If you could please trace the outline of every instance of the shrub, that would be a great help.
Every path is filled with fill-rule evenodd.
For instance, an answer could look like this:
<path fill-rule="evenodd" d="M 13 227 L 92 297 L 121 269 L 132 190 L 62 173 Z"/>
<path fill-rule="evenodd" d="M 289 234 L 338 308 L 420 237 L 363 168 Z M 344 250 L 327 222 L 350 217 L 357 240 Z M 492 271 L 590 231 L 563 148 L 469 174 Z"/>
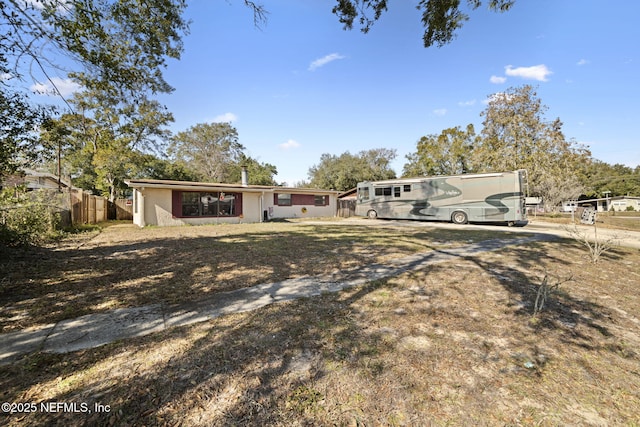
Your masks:
<path fill-rule="evenodd" d="M 635 211 L 635 208 L 634 207 L 630 205 L 631 206 L 627 206 L 626 209 L 626 211 Z"/>
<path fill-rule="evenodd" d="M 0 191 L 0 241 L 11 246 L 17 245 L 40 244 L 57 236 L 60 222 L 60 215 L 50 203 L 50 199 L 46 192 L 36 191 L 27 193 L 24 188 L 19 187 L 14 189 L 7 189 Z"/>
<path fill-rule="evenodd" d="M 610 235 L 607 237 L 598 236 L 597 222 L 594 221 L 593 228 L 593 234 L 592 236 L 581 228 L 579 228 L 575 225 L 571 227 L 566 226 L 562 227 L 570 237 L 584 245 L 588 250 L 590 259 L 593 264 L 597 264 L 601 256 L 605 253 L 620 245 L 620 237 L 616 234 Z"/>

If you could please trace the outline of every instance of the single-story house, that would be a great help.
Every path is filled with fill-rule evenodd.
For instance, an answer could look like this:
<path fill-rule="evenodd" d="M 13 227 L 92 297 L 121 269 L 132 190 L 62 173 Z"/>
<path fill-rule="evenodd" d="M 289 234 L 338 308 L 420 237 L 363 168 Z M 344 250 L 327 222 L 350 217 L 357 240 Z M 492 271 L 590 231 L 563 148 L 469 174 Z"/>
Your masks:
<path fill-rule="evenodd" d="M 21 185 L 24 185 L 28 191 L 44 189 L 57 190 L 71 188 L 71 184 L 64 178 L 60 178 L 56 175 L 46 172 L 42 172 L 25 168 L 17 173 L 10 175 L 1 183 L 0 188 L 9 188 Z"/>
<path fill-rule="evenodd" d="M 635 211 L 640 211 L 640 197 L 624 196 L 618 196 L 610 198 L 611 202 L 610 207 L 611 208 L 616 211 L 626 211 L 630 206 Z"/>
<path fill-rule="evenodd" d="M 254 223 L 276 218 L 319 217 L 331 217 L 336 215 L 338 191 L 303 188 L 295 188 L 272 186 L 196 182 L 142 179 L 125 180 L 127 185 L 133 189 L 133 223 L 139 226 L 153 225 L 166 226 L 191 224 L 195 225 L 215 223 Z"/>
<path fill-rule="evenodd" d="M 611 210 L 618 211 L 626 211 L 630 205 L 635 211 L 640 211 L 640 197 L 628 196 L 612 196 L 614 197 L 603 198 L 599 198 L 584 200 L 580 200 L 576 203 L 581 207 L 588 206 L 594 207 L 599 212 L 606 212 Z"/>

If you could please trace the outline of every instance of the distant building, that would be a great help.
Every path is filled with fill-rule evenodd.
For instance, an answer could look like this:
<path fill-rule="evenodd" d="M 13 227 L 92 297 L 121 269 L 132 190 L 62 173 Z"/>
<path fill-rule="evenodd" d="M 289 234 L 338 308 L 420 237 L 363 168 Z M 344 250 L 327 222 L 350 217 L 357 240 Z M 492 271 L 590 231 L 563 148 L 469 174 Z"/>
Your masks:
<path fill-rule="evenodd" d="M 30 169 L 24 169 L 19 172 L 5 178 L 2 183 L 2 188 L 7 188 L 25 185 L 28 191 L 42 189 L 64 189 L 72 187 L 70 182 L 63 178 L 62 177 L 58 183 L 58 176 L 47 172 L 41 172 Z"/>
<path fill-rule="evenodd" d="M 528 214 L 535 214 L 544 212 L 543 201 L 542 197 L 525 197 L 525 206 Z"/>
<path fill-rule="evenodd" d="M 626 211 L 629 207 L 632 207 L 634 211 L 640 211 L 640 197 L 628 196 L 613 196 L 615 197 L 601 198 L 597 198 L 585 200 L 581 200 L 577 202 L 579 207 L 585 207 L 590 206 L 594 208 L 599 212 L 605 212 L 613 210 L 616 211 Z"/>
<path fill-rule="evenodd" d="M 570 200 L 562 203 L 562 212 L 575 212 L 578 206 L 578 201 L 576 200 Z"/>

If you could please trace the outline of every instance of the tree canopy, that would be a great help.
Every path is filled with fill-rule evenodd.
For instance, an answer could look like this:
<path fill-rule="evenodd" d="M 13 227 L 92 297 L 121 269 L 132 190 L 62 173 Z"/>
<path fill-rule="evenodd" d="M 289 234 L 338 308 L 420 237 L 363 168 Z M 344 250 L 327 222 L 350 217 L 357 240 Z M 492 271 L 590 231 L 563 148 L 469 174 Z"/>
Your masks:
<path fill-rule="evenodd" d="M 318 164 L 311 167 L 308 173 L 310 180 L 309 185 L 313 187 L 333 190 L 344 191 L 354 188 L 361 181 L 370 181 L 392 179 L 397 176 L 390 166 L 390 162 L 397 156 L 396 150 L 381 148 L 362 151 L 355 155 L 347 151 L 339 156 L 326 153 L 322 155 Z"/>
<path fill-rule="evenodd" d="M 137 0 L 65 0 L 13 1 L 0 2 L 0 16 L 6 30 L 0 40 L 0 51 L 5 53 L 3 59 L 12 77 L 19 79 L 25 78 L 24 70 L 36 68 L 35 79 L 48 79 L 55 92 L 60 94 L 49 74 L 53 71 L 65 71 L 69 76 L 83 87 L 122 100 L 137 101 L 148 93 L 159 93 L 170 92 L 171 88 L 163 78 L 162 71 L 168 58 L 179 58 L 182 50 L 182 35 L 188 31 L 188 23 L 181 17 L 187 3 L 183 0 L 155 0 L 151 3 Z M 63 66 L 60 58 L 66 59 Z"/>
<path fill-rule="evenodd" d="M 196 173 L 200 180 L 215 182 L 228 182 L 230 175 L 229 166 L 238 161 L 245 147 L 239 143 L 237 130 L 229 123 L 203 123 L 192 126 L 188 130 L 175 134 L 169 147 L 169 155 L 182 164 L 187 165 Z"/>
<path fill-rule="evenodd" d="M 547 120 L 545 114 L 547 108 L 538 97 L 532 85 L 508 88 L 505 92 L 490 96 L 486 109 L 480 114 L 484 118 L 482 132 L 477 136 L 472 125 L 468 125 L 464 131 L 458 127 L 443 130 L 441 134 L 424 136 L 417 143 L 415 152 L 408 155 L 403 174 L 407 176 L 460 174 L 470 172 L 488 172 L 524 169 L 528 171 L 529 195 L 541 196 L 549 207 L 555 206 L 563 200 L 576 198 L 589 187 L 588 176 L 590 172 L 591 154 L 587 148 L 565 138 L 562 129 L 562 123 L 559 119 Z"/>
<path fill-rule="evenodd" d="M 640 196 L 640 166 L 633 168 L 620 164 L 609 164 L 599 160 L 593 159 L 584 167 L 581 178 L 585 185 L 586 191 L 584 193 L 586 197 L 601 197 L 607 194 L 610 196 L 622 196 L 627 195 L 636 196 Z"/>
<path fill-rule="evenodd" d="M 3 87 L 0 91 L 0 180 L 4 176 L 14 172 L 20 167 L 34 160 L 38 143 L 38 134 L 34 130 L 45 122 L 48 115 L 47 108 L 32 105 L 23 94 Z"/>
<path fill-rule="evenodd" d="M 439 136 L 434 134 L 421 137 L 417 144 L 417 151 L 406 156 L 409 162 L 404 165 L 403 176 L 408 177 L 438 175 L 448 175 L 468 173 L 473 171 L 473 150 L 478 141 L 473 125 L 469 124 L 464 131 L 460 126 L 443 130 Z"/>
<path fill-rule="evenodd" d="M 163 127 L 173 120 L 172 115 L 151 98 L 157 94 L 172 92 L 172 88 L 164 79 L 162 72 L 168 58 L 179 58 L 182 51 L 182 35 L 188 31 L 188 23 L 181 17 L 187 3 L 183 0 L 157 0 L 149 3 L 136 0 L 66 0 L 14 1 L 0 2 L 0 17 L 4 29 L 0 41 L 0 98 L 5 100 L 3 108 L 11 107 L 9 114 L 14 116 L 13 132 L 0 138 L 1 148 L 8 158 L 0 160 L 0 176 L 10 172 L 29 151 L 25 148 L 31 139 L 45 111 L 50 117 L 53 110 L 29 104 L 26 94 L 19 89 L 29 79 L 43 87 L 51 87 L 50 92 L 64 99 L 71 114 L 79 114 L 94 122 L 93 129 L 103 134 L 109 132 L 122 148 L 134 149 L 143 144 L 155 148 L 166 132 Z M 53 77 L 62 73 L 77 85 L 78 90 L 72 99 L 64 98 Z"/>
<path fill-rule="evenodd" d="M 441 47 L 452 42 L 456 36 L 456 31 L 462 28 L 463 24 L 470 19 L 468 11 L 461 7 L 461 0 L 420 0 L 416 7 L 421 14 L 421 20 L 425 29 L 423 35 L 423 43 L 426 48 L 434 45 Z M 333 9 L 333 13 L 337 15 L 345 29 L 352 29 L 355 21 L 357 20 L 363 33 L 368 33 L 372 26 L 387 10 L 387 0 L 337 0 L 337 4 Z M 516 0 L 491 0 L 487 2 L 489 9 L 496 12 L 504 12 L 509 10 Z M 472 11 L 479 8 L 482 4 L 482 0 L 466 0 L 467 10 Z"/>
<path fill-rule="evenodd" d="M 249 173 L 249 184 L 275 185 L 274 177 L 277 173 L 276 166 L 269 164 L 263 164 L 248 156 L 244 152 L 245 148 L 239 141 L 237 130 L 229 123 L 202 123 L 191 127 L 187 130 L 179 133 L 173 138 L 169 148 L 169 155 L 174 160 L 184 169 L 191 172 L 197 179 L 211 182 L 232 183 L 239 183 L 241 179 L 241 170 L 244 166 Z"/>
<path fill-rule="evenodd" d="M 590 152 L 585 148 L 565 139 L 562 129 L 562 122 L 558 119 L 547 121 L 544 114 L 548 108 L 541 103 L 532 85 L 523 85 L 492 96 L 485 111 L 480 115 L 484 117 L 481 142 L 476 152 L 475 158 L 481 169 L 491 171 L 526 169 L 528 173 L 530 194 L 541 196 L 549 207 L 555 206 L 565 199 L 577 198 L 585 189 L 578 177 L 579 172 L 590 158 Z"/>

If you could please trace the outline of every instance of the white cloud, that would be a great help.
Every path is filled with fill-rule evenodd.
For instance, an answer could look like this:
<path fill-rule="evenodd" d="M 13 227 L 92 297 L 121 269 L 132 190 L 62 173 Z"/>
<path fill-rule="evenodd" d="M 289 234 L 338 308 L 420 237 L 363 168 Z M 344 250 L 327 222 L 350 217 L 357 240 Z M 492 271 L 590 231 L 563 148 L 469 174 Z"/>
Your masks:
<path fill-rule="evenodd" d="M 590 61 L 585 59 L 580 59 L 576 64 L 576 65 L 581 66 L 585 65 L 590 63 Z"/>
<path fill-rule="evenodd" d="M 301 144 L 296 141 L 292 139 L 290 139 L 286 142 L 281 144 L 279 144 L 279 148 L 285 150 L 297 148 L 301 146 Z"/>
<path fill-rule="evenodd" d="M 221 115 L 216 116 L 212 121 L 215 123 L 226 123 L 231 122 L 238 121 L 238 116 L 230 112 L 228 112 Z"/>
<path fill-rule="evenodd" d="M 539 81 L 547 81 L 547 76 L 553 73 L 543 64 L 534 66 L 513 68 L 513 66 L 509 65 L 505 67 L 505 75 L 510 76 L 520 77 L 526 79 L 531 79 Z"/>
<path fill-rule="evenodd" d="M 474 98 L 473 100 L 463 101 L 458 102 L 458 105 L 462 107 L 467 107 L 475 105 L 476 101 Z"/>
<path fill-rule="evenodd" d="M 437 116 L 443 116 L 447 114 L 447 109 L 443 108 L 439 109 L 437 109 L 433 110 L 433 113 Z"/>
<path fill-rule="evenodd" d="M 506 82 L 507 78 L 502 76 L 498 76 L 492 75 L 490 78 L 490 82 L 496 84 L 501 84 L 505 82 Z"/>
<path fill-rule="evenodd" d="M 320 58 L 315 60 L 311 62 L 308 68 L 309 71 L 315 71 L 316 69 L 321 67 L 333 61 L 345 58 L 346 57 L 337 53 L 333 53 Z"/>
<path fill-rule="evenodd" d="M 54 77 L 45 83 L 35 83 L 29 88 L 35 93 L 47 96 L 55 96 L 59 94 L 65 97 L 70 95 L 79 90 L 81 86 L 69 79 L 62 79 L 58 77 Z"/>
<path fill-rule="evenodd" d="M 7 73 L 1 73 L 0 76 L 0 81 L 5 81 L 9 80 L 14 77 L 11 74 Z"/>

